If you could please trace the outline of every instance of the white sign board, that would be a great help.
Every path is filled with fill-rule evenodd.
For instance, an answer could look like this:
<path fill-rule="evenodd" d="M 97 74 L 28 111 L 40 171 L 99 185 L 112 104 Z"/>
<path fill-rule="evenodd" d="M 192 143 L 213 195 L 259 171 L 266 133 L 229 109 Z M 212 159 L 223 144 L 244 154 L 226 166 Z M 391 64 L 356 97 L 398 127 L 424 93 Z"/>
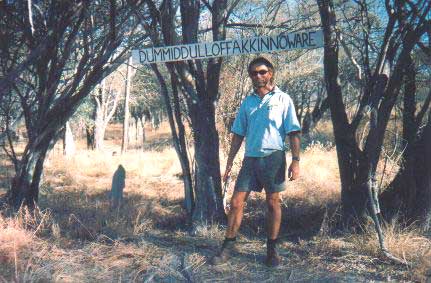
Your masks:
<path fill-rule="evenodd" d="M 145 64 L 166 62 L 188 60 L 247 54 L 262 53 L 300 49 L 311 49 L 323 47 L 323 33 L 320 29 L 315 31 L 305 31 L 293 33 L 283 33 L 276 36 L 266 36 L 238 39 L 227 40 L 204 43 L 200 43 L 161 47 L 156 47 L 138 50 L 132 50 L 133 64 Z"/>

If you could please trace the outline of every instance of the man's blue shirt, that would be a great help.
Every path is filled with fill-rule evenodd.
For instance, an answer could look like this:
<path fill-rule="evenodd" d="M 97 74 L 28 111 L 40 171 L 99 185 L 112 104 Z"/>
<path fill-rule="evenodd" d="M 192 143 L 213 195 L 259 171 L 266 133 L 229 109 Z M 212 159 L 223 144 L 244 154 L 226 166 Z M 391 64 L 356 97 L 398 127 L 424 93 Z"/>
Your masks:
<path fill-rule="evenodd" d="M 285 138 L 288 133 L 295 131 L 300 131 L 301 128 L 297 118 L 293 102 L 291 98 L 277 87 L 274 90 L 267 94 L 261 99 L 255 92 L 245 98 L 241 105 L 232 127 L 231 131 L 237 135 L 244 136 L 246 141 L 245 156 L 252 157 L 261 157 L 266 156 L 277 150 L 285 150 Z"/>

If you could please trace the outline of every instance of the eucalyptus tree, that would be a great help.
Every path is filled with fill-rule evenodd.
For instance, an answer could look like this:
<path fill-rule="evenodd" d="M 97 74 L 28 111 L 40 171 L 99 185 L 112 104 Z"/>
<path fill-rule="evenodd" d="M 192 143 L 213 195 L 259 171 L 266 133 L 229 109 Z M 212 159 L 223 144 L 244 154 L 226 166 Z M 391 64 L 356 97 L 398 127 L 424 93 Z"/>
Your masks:
<path fill-rule="evenodd" d="M 380 212 L 377 199 L 376 171 L 391 114 L 401 91 L 411 55 L 413 50 L 430 29 L 430 16 L 431 1 L 386 1 L 382 6 L 380 2 L 365 1 L 347 2 L 337 2 L 330 0 L 317 0 L 324 34 L 324 69 L 328 100 L 334 131 L 341 181 L 342 212 L 345 225 L 351 225 L 356 220 L 363 220 L 368 211 Z M 350 119 L 344 99 L 344 90 L 341 85 L 340 62 L 340 52 L 341 48 L 349 58 L 357 70 L 355 76 L 358 82 L 357 108 Z M 363 143 L 356 139 L 359 128 L 368 124 Z M 344 17 L 349 9 L 354 17 L 348 20 Z M 372 195 L 371 201 L 368 194 Z"/>
<path fill-rule="evenodd" d="M 386 213 L 384 218 L 391 219 L 394 217 L 401 217 L 409 223 L 416 222 L 421 224 L 427 229 L 431 229 L 431 109 L 431 66 L 430 62 L 431 58 L 431 42 L 427 44 L 417 44 L 419 46 L 411 56 L 407 58 L 407 67 L 405 71 L 403 92 L 403 96 L 400 100 L 400 107 L 402 111 L 402 130 L 400 146 L 402 149 L 402 161 L 400 170 L 387 189 L 383 193 L 381 198 L 383 207 Z"/>
<path fill-rule="evenodd" d="M 94 121 L 94 148 L 97 150 L 103 150 L 104 146 L 104 140 L 106 129 L 114 114 L 117 109 L 121 94 L 124 94 L 119 88 L 115 86 L 113 74 L 111 76 L 104 78 L 98 86 L 94 90 L 91 94 L 92 100 L 94 107 L 94 115 L 93 113 Z"/>
<path fill-rule="evenodd" d="M 128 116 L 129 110 L 128 110 L 130 91 L 130 83 L 132 74 L 131 67 L 127 64 L 122 64 L 115 70 L 109 76 L 105 77 L 95 90 L 91 94 L 93 101 L 94 137 L 94 148 L 97 150 L 104 150 L 104 140 L 106 129 L 114 116 L 114 114 L 118 112 L 118 107 L 120 100 L 123 100 L 123 104 L 124 106 L 122 110 L 123 117 L 123 129 L 122 152 L 127 148 L 128 141 L 124 137 L 124 133 L 128 133 L 128 127 L 124 126 L 126 123 L 128 126 Z M 128 60 L 130 62 L 130 56 Z"/>
<path fill-rule="evenodd" d="M 21 1 L 8 1 L 1 4 L 1 24 L 13 29 L 5 33 L 6 40 L 10 37 L 12 41 L 10 50 L 1 54 L 2 60 L 8 62 L 11 67 L 3 72 L 5 79 L 0 82 L 2 93 L 8 91 L 7 95 L 14 95 L 18 97 L 19 105 L 24 117 L 28 140 L 23 153 L 18 155 L 11 150 L 16 172 L 9 195 L 11 203 L 16 207 L 23 205 L 33 206 L 38 199 L 39 185 L 46 153 L 59 137 L 66 122 L 71 117 L 82 101 L 104 78 L 126 59 L 130 48 L 146 37 L 134 16 L 134 10 L 143 4 L 138 0 L 122 1 L 50 1 L 32 1 L 29 7 Z M 12 142 L 9 148 L 13 148 Z"/>
<path fill-rule="evenodd" d="M 183 171 L 185 182 L 186 206 L 194 223 L 208 223 L 221 221 L 225 217 L 222 200 L 219 153 L 219 140 L 215 118 L 215 104 L 219 96 L 219 83 L 222 58 L 212 58 L 207 61 L 197 60 L 170 63 L 166 64 L 169 75 L 169 80 L 164 77 L 155 64 L 152 67 L 161 85 L 161 91 L 165 99 L 175 145 Z M 226 39 L 226 30 L 225 26 L 232 11 L 238 1 L 234 2 L 229 8 L 226 0 L 214 1 L 199 1 L 191 0 L 169 1 L 153 1 L 147 0 L 150 21 L 142 21 L 147 30 L 151 31 L 152 44 L 156 46 L 195 43 L 199 40 L 200 21 L 211 24 L 210 33 L 213 41 Z M 183 92 L 187 108 L 187 114 L 190 121 L 193 135 L 195 169 L 193 185 L 190 174 L 190 167 L 184 135 L 185 131 L 179 107 L 179 92 Z M 172 92 L 170 97 L 168 89 L 170 84 Z M 140 13 L 143 18 L 147 14 Z M 174 104 L 174 110 L 170 106 Z"/>

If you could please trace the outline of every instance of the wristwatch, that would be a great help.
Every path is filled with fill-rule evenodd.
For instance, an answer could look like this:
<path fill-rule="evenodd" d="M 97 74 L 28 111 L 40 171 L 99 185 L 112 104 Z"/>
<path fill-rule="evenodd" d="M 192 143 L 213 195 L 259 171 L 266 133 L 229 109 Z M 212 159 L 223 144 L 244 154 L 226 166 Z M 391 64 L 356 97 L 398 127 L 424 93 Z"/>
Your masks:
<path fill-rule="evenodd" d="M 298 157 L 292 156 L 292 161 L 298 161 L 299 163 L 300 159 L 299 157 Z"/>

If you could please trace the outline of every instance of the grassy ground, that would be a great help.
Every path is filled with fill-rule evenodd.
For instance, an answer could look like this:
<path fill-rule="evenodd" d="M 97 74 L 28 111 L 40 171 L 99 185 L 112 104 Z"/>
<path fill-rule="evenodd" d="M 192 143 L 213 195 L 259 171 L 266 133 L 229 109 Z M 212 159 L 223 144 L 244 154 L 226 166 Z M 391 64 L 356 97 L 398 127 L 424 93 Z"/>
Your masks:
<path fill-rule="evenodd" d="M 0 218 L 0 281 L 35 282 L 57 281 L 62 282 L 174 282 L 178 281 L 197 282 L 211 281 L 316 282 L 415 281 L 425 281 L 431 266 L 431 238 L 414 227 L 401 229 L 397 223 L 388 224 L 385 230 L 387 246 L 392 253 L 411 262 L 409 266 L 394 265 L 380 255 L 372 224 L 360 235 L 332 233 L 330 228 L 338 214 L 340 180 L 339 182 L 335 148 L 317 143 L 308 147 L 302 155 L 301 166 L 302 176 L 300 180 L 290 183 L 283 195 L 283 222 L 281 232 L 281 254 L 284 262 L 279 269 L 269 269 L 262 264 L 265 253 L 265 208 L 263 194 L 253 194 L 247 205 L 239 239 L 241 253 L 228 264 L 216 267 L 209 265 L 208 260 L 217 250 L 223 238 L 224 227 L 218 226 L 199 227 L 192 236 L 182 207 L 183 191 L 179 164 L 174 151 L 169 145 L 169 133 L 166 126 L 147 134 L 148 140 L 143 149 L 135 146 L 127 153 L 119 155 L 119 127 L 112 127 L 107 135 L 107 150 L 103 152 L 86 151 L 81 143 L 74 158 L 65 158 L 57 146 L 51 153 L 46 163 L 38 209 L 32 212 L 24 210 L 10 217 L 5 210 Z M 120 164 L 126 169 L 125 204 L 119 209 L 110 209 L 109 194 L 113 174 Z M 0 172 L 0 186 L 4 188 L 8 185 L 7 177 L 12 175 L 12 169 L 2 158 Z M 240 161 L 235 165 L 238 171 Z M 228 193 L 232 193 L 232 184 Z"/>

